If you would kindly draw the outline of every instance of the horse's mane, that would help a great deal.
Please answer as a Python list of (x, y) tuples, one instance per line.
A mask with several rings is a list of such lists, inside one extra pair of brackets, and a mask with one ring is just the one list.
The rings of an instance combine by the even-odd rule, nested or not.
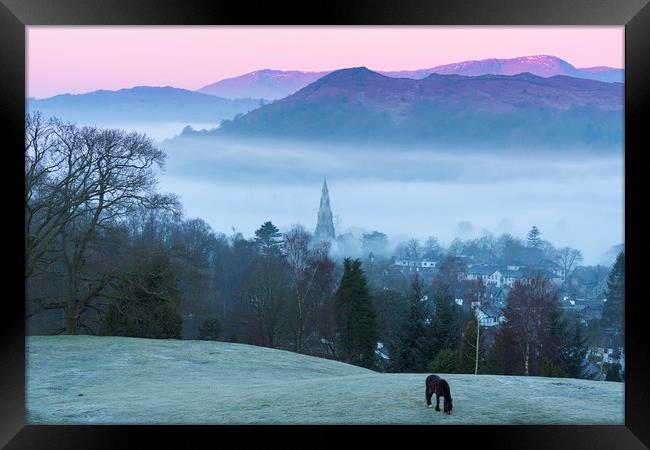
[(444, 397), (447, 398), (451, 399), (450, 389), (448, 384), (446, 380), (442, 379), (441, 382), (443, 387)]

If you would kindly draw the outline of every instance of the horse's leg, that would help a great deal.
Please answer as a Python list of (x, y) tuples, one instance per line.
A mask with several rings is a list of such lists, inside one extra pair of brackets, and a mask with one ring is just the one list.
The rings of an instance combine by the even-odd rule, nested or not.
[(431, 401), (433, 393), (433, 391), (431, 387), (427, 386), (426, 389), (426, 403), (429, 408), (433, 407), (432, 406), (432, 402)]
[(440, 397), (441, 396), (436, 393), (436, 405), (435, 409), (436, 411), (440, 411), (439, 403)]

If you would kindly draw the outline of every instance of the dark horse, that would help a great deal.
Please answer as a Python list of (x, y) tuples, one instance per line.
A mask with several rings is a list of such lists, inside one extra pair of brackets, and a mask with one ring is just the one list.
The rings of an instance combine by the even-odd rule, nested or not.
[(427, 406), (431, 408), (433, 403), (431, 402), (433, 394), (436, 394), (436, 411), (440, 411), (439, 404), (440, 395), (444, 397), (444, 402), (443, 409), (446, 414), (450, 415), (453, 407), (452, 403), (452, 399), (449, 386), (446, 380), (442, 379), (436, 375), (429, 375), (426, 379), (425, 383), (426, 389), (426, 398)]

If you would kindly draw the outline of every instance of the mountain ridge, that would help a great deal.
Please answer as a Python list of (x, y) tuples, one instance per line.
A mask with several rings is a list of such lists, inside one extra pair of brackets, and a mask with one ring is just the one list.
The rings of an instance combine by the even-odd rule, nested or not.
[[(503, 75), (512, 75), (527, 72), (546, 77), (562, 75), (607, 82), (624, 82), (624, 70), (605, 66), (597, 66), (584, 68), (577, 68), (561, 58), (550, 55), (534, 55), (511, 58), (491, 58), (479, 60), (470, 60), (435, 66), (430, 68), (409, 70), (387, 71), (374, 71), (388, 77), (422, 79), (433, 73), (475, 76), (488, 74)], [(230, 98), (261, 97), (271, 101), (286, 97), (321, 77), (336, 71), (307, 71), (262, 69), (215, 82), (198, 89), (196, 91)]]
[[(257, 136), (357, 141), (379, 141), (387, 139), (399, 142), (455, 142), (482, 139), (492, 142), (529, 142), (526, 138), (535, 135), (533, 141), (543, 144), (568, 138), (575, 143), (582, 141), (605, 141), (609, 144), (619, 142), (622, 134), (623, 85), (561, 76), (545, 78), (531, 74), (466, 76), (432, 74), (421, 80), (389, 77), (362, 67), (342, 69), (328, 74), (287, 97), (252, 111), (231, 121), (225, 121), (215, 135)], [(522, 123), (528, 123), (528, 127), (522, 130)]]

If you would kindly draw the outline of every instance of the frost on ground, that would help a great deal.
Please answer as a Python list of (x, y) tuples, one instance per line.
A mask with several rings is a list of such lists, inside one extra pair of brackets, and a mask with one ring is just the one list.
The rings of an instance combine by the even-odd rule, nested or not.
[(424, 381), (427, 374), (384, 374), (334, 361), (266, 348), (210, 341), (157, 340), (113, 337), (70, 336), (40, 337), (27, 338), (27, 423), (33, 424), (418, 424), (624, 424), (624, 383), (552, 378), (446, 374), (442, 376), (449, 381), (455, 405), (451, 417), (425, 407)]

